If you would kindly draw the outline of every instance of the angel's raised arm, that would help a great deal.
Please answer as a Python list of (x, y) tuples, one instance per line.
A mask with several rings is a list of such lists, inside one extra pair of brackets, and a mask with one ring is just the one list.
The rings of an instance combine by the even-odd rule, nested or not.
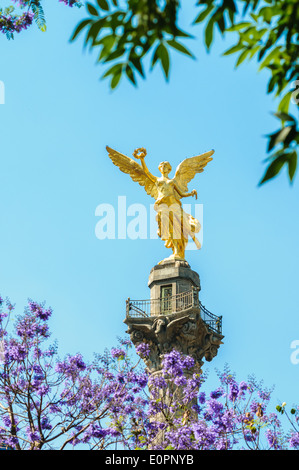
[(135, 161), (131, 158), (126, 156), (115, 150), (107, 146), (106, 148), (109, 156), (113, 163), (124, 173), (129, 174), (133, 181), (137, 182), (144, 187), (147, 193), (156, 199), (157, 196), (156, 179), (149, 171), (146, 166), (140, 154), (138, 157), (141, 161), (141, 165)]
[(157, 178), (153, 175), (151, 174), (146, 165), (144, 159), (145, 157), (143, 156), (138, 157), (140, 158), (141, 164), (144, 171), (150, 180), (154, 183), (156, 183)]

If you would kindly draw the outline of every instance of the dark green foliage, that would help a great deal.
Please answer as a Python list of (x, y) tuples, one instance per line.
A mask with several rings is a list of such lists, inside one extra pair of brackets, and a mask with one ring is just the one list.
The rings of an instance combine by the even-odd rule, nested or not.
[[(298, 119), (288, 114), (291, 96), (298, 107), (299, 101), (289, 87), (299, 76), (299, 10), (297, 0), (207, 0), (198, 0), (196, 6), (199, 10), (196, 14), (193, 27), (199, 24), (203, 25), (203, 40), (206, 47), (210, 51), (216, 32), (222, 35), (231, 33), (237, 43), (223, 54), (237, 54), (236, 67), (246, 61), (255, 59), (259, 64), (259, 70), (267, 70), (270, 75), (266, 93), (272, 93), (280, 99), (276, 116), (280, 119), (281, 129), (268, 136), (268, 166), (265, 174), (260, 183), (261, 184), (276, 176), (286, 164), (289, 178), (293, 182), (297, 164), (297, 148), (299, 141)], [(95, 4), (87, 3), (88, 18), (84, 19), (77, 27), (72, 36), (73, 41), (84, 29), (86, 33), (84, 42), (87, 47), (100, 49), (97, 62), (109, 66), (102, 78), (109, 77), (111, 88), (116, 88), (124, 74), (133, 85), (137, 86), (137, 76), (145, 78), (144, 64), (146, 58), (150, 56), (149, 64), (151, 69), (159, 63), (162, 68), (165, 78), (169, 79), (171, 60), (171, 51), (179, 52), (189, 57), (194, 56), (182, 42), (182, 39), (192, 39), (192, 35), (182, 30), (178, 24), (178, 12), (181, 2), (177, 0), (96, 0)]]
[[(109, 69), (104, 73), (103, 78), (107, 77), (111, 79), (110, 84), (112, 88), (116, 87), (124, 73), (135, 86), (137, 83), (136, 74), (145, 79), (143, 63), (146, 56), (151, 52), (150, 65), (152, 69), (158, 62), (161, 66), (167, 80), (169, 76), (170, 64), (170, 48), (192, 57), (191, 52), (178, 39), (192, 37), (177, 26), (177, 14), (179, 6), (179, 2), (175, 0), (158, 1), (140, 0), (128, 0), (124, 9), (124, 2), (101, 0), (97, 0), (96, 4), (87, 3), (87, 10), (90, 16), (79, 24), (73, 34), (72, 39), (73, 41), (83, 29), (86, 29), (85, 45), (93, 48), (98, 47), (100, 52), (97, 61), (104, 64), (109, 64)], [(117, 62), (110, 65), (112, 61)]]

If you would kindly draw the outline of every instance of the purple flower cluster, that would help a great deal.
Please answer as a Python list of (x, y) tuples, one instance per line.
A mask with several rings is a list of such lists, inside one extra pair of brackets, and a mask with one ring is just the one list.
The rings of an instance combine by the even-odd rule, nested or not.
[(292, 432), (290, 439), (290, 447), (295, 449), (298, 450), (299, 450), (299, 431), (297, 432)]
[(37, 303), (30, 300), (29, 303), (29, 307), (31, 312), (36, 314), (37, 317), (42, 320), (47, 321), (50, 317), (52, 314), (52, 309), (50, 308), (47, 309), (43, 308), (43, 305)]
[(56, 368), (55, 369), (57, 373), (62, 374), (66, 377), (70, 377), (74, 378), (77, 377), (80, 372), (85, 370), (86, 369), (86, 365), (83, 360), (82, 355), (78, 353), (79, 354), (77, 354), (73, 356), (69, 355), (65, 360), (56, 364)]
[(174, 350), (169, 353), (165, 355), (162, 362), (163, 370), (170, 375), (178, 376), (182, 376), (186, 370), (190, 370), (195, 366), (195, 362), (193, 358), (189, 356), (185, 356), (175, 350)]
[[(298, 408), (292, 408), (292, 433), (284, 433), (279, 414), (268, 412), (271, 393), (251, 378), (246, 382), (239, 382), (227, 367), (219, 374), (220, 386), (209, 393), (206, 387), (206, 378), (198, 369), (193, 359), (174, 350), (164, 355), (161, 370), (150, 376), (139, 363), (133, 365), (129, 356), (130, 342), (126, 340), (119, 340), (119, 344), (102, 355), (96, 355), (93, 364), (87, 363), (81, 354), (69, 355), (63, 360), (57, 358), (57, 347), (47, 345), (50, 336), (48, 322), (53, 310), (30, 300), (24, 314), (16, 318), (14, 334), (8, 332), (7, 323), (12, 306), (8, 301), (5, 305), (0, 296), (0, 338), (4, 346), (3, 360), (0, 366), (0, 442), (14, 449), (65, 449), (77, 447), (103, 450), (115, 447), (118, 442), (123, 449), (165, 449), (202, 450), (255, 449), (264, 448), (279, 450), (289, 448), (299, 450)], [(150, 352), (149, 346), (142, 342), (137, 348), (138, 355), (146, 358)], [(285, 404), (278, 408), (285, 414)]]
[(150, 349), (148, 344), (144, 342), (143, 343), (139, 343), (136, 347), (136, 351), (140, 356), (140, 357), (144, 358), (148, 358), (150, 353)]
[(126, 355), (126, 353), (124, 349), (118, 348), (112, 348), (111, 350), (111, 354), (113, 358), (120, 359), (124, 358)]
[(0, 12), (0, 32), (1, 32), (7, 35), (7, 37), (12, 37), (14, 33), (19, 33), (23, 30), (26, 30), (33, 22), (34, 14), (31, 12), (26, 12), (19, 16), (15, 15), (10, 15), (6, 16)]
[[(31, 26), (35, 17), (35, 12), (38, 11), (43, 13), (42, 6), (42, 0), (34, 3), (34, 11), (30, 1), (31, 0), (12, 0), (21, 10), (27, 7), (27, 11), (20, 15), (14, 13), (15, 8), (12, 6), (3, 10), (0, 8), (0, 32), (5, 33), (8, 39), (13, 39), (15, 33), (19, 33), (24, 30), (28, 29), (29, 26)], [(70, 7), (76, 6), (77, 7), (81, 7), (83, 4), (78, 0), (58, 0), (61, 2)], [(40, 23), (39, 15), (37, 15), (36, 21), (39, 28), (45, 31), (45, 22)]]

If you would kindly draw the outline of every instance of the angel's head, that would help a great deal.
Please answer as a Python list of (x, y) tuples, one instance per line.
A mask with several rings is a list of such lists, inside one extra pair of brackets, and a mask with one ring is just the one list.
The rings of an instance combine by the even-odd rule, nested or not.
[(169, 162), (168, 161), (164, 161), (160, 163), (158, 167), (162, 175), (169, 176), (167, 175), (171, 172), (172, 168)]

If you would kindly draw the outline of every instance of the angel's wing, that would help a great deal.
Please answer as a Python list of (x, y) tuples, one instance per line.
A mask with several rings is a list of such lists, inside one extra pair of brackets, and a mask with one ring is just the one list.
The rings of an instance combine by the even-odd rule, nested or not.
[(174, 178), (178, 185), (183, 191), (187, 192), (188, 188), (187, 186), (189, 182), (193, 179), (196, 174), (203, 172), (204, 168), (208, 162), (212, 160), (211, 156), (215, 152), (212, 150), (207, 152), (200, 155), (189, 158), (187, 158), (180, 163), (177, 168), (175, 174)]
[(151, 196), (156, 199), (158, 196), (158, 192), (155, 184), (146, 174), (142, 167), (135, 161), (131, 158), (126, 156), (115, 150), (114, 150), (107, 146), (106, 148), (108, 152), (108, 154), (114, 165), (118, 166), (121, 171), (125, 173), (129, 174), (133, 181), (137, 182), (144, 187), (146, 192)]

